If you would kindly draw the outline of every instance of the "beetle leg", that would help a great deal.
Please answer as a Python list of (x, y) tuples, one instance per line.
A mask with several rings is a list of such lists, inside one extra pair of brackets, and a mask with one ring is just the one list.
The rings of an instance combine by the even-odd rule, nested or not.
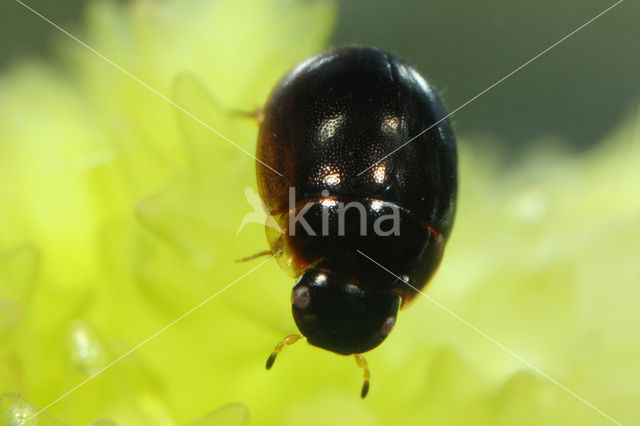
[(227, 111), (231, 115), (243, 118), (247, 118), (256, 119), (259, 124), (264, 120), (264, 109), (261, 107), (257, 107), (253, 110), (245, 110), (235, 109)]
[(358, 366), (364, 369), (364, 381), (361, 393), (361, 398), (365, 398), (368, 395), (370, 376), (370, 371), (366, 359), (360, 354), (354, 354), (355, 359)]
[(273, 251), (269, 250), (265, 250), (243, 258), (237, 259), (236, 262), (244, 262), (252, 260), (261, 256), (271, 255)]
[(269, 357), (266, 364), (266, 369), (268, 370), (272, 367), (277, 355), (281, 351), (285, 344), (290, 345), (294, 343), (304, 336), (297, 334), (291, 334), (283, 339), (282, 341), (277, 344), (274, 350)]

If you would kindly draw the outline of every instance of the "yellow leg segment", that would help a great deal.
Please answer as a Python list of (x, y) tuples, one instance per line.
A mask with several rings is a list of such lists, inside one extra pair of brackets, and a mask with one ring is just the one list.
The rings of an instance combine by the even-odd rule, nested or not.
[(304, 336), (297, 334), (291, 334), (283, 339), (282, 341), (278, 343), (268, 359), (266, 365), (266, 369), (269, 370), (273, 365), (278, 354), (282, 349), (286, 345), (290, 345), (294, 343)]
[(366, 359), (360, 354), (354, 354), (355, 359), (358, 366), (364, 369), (364, 381), (361, 393), (361, 398), (365, 398), (368, 395), (370, 376), (370, 371)]

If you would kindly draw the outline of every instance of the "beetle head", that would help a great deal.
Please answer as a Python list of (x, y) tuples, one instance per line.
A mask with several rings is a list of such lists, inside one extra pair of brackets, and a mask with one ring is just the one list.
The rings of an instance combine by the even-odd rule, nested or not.
[(358, 283), (342, 275), (310, 267), (299, 279), (292, 291), (292, 309), (294, 318), (300, 331), (311, 344), (343, 355), (363, 353), (379, 345), (391, 331), (395, 323), (400, 300), (399, 296), (393, 293), (364, 290), (358, 286)]

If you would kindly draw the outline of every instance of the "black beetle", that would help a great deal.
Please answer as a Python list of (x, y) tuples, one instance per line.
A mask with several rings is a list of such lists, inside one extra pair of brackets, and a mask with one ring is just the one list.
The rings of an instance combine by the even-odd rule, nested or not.
[[(361, 354), (379, 345), (390, 333), (395, 323), (399, 307), (404, 306), (426, 285), (438, 267), (453, 223), (457, 190), (457, 158), (455, 138), (444, 108), (434, 89), (409, 65), (387, 52), (367, 47), (343, 47), (323, 53), (302, 62), (275, 87), (263, 111), (257, 147), (257, 177), (260, 194), (269, 212), (281, 229), (267, 227), (268, 242), (283, 271), (298, 280), (292, 292), (292, 311), (297, 326), (310, 344), (344, 355), (354, 354), (359, 365), (365, 369), (364, 398), (368, 389), (369, 369)], [(280, 342), (267, 362), (269, 369), (282, 347), (303, 337), (294, 333)], [(383, 271), (358, 251), (379, 262), (401, 279)]]

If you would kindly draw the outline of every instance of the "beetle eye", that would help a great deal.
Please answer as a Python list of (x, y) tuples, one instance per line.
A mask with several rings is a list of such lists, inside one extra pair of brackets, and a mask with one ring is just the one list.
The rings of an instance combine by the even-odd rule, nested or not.
[(296, 306), (297, 308), (301, 309), (305, 309), (309, 305), (311, 300), (311, 296), (309, 288), (305, 286), (302, 286), (295, 289), (292, 294), (292, 304)]
[(380, 333), (386, 336), (389, 335), (392, 330), (394, 326), (396, 321), (396, 317), (394, 316), (389, 316), (385, 321), (382, 326), (380, 330)]

